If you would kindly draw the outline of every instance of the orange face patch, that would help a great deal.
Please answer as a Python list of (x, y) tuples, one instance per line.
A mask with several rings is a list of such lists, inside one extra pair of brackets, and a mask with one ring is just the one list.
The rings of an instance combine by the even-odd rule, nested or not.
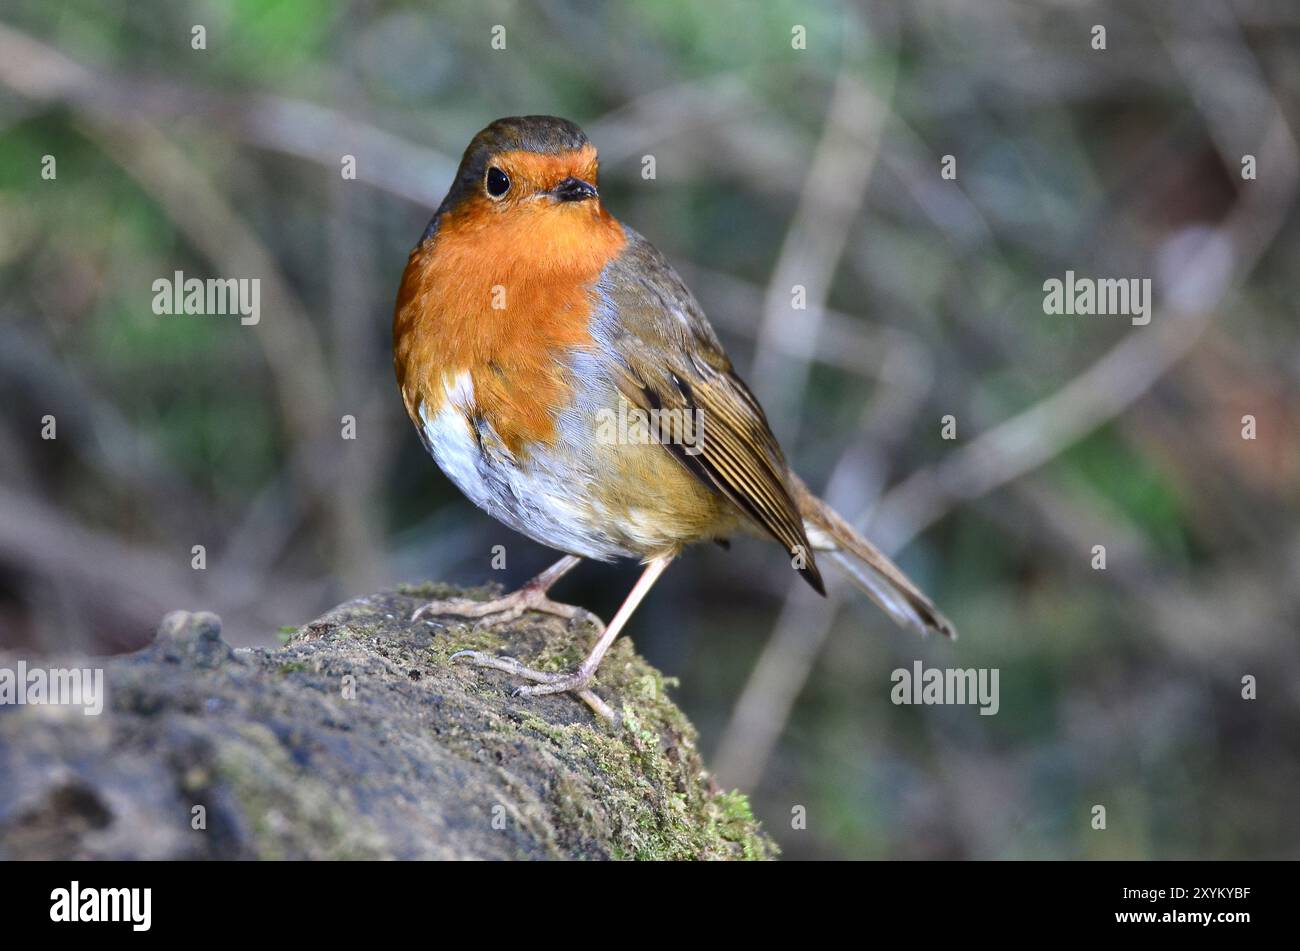
[(589, 331), (593, 286), (606, 264), (626, 243), (622, 228), (595, 199), (562, 204), (538, 194), (578, 171), (595, 176), (595, 151), (589, 148), (561, 155), (509, 152), (497, 157), (520, 197), (508, 203), (493, 202), (485, 193), (471, 197), (443, 216), (434, 235), (412, 251), (402, 282), (394, 320), (394, 361), (408, 412), (418, 424), (420, 404), (435, 413), (445, 401), (443, 381), (467, 371), (473, 382), (473, 413), (489, 423), (513, 454), (526, 452), (528, 443), (553, 439), (555, 413), (573, 398), (559, 358), (563, 351), (593, 346)]
[(595, 147), (588, 145), (579, 150), (556, 154), (549, 154), (515, 150), (499, 153), (488, 163), (502, 169), (510, 177), (512, 184), (511, 191), (504, 198), (519, 200), (551, 189), (568, 177), (578, 178), (594, 185), (598, 176), (598, 159)]

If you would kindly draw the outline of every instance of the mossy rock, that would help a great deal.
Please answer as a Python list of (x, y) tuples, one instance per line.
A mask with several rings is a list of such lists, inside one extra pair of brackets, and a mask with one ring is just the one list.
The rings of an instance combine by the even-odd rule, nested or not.
[[(665, 680), (621, 638), (603, 660), (595, 689), (622, 716), (617, 726), (599, 719), (573, 695), (515, 698), (509, 674), (449, 662), (450, 654), (465, 648), (505, 654), (549, 670), (574, 666), (595, 638), (594, 628), (534, 613), (487, 631), (450, 617), (409, 623), (414, 608), (431, 597), (488, 595), (425, 584), (349, 601), (294, 632), (283, 647), (232, 650), (220, 638), (220, 621), (212, 614), (173, 613), (149, 649), (105, 663), (108, 700), (103, 716), (85, 717), (79, 709), (45, 707), (0, 709), (0, 858), (55, 857), (96, 858), (706, 859), (769, 858), (777, 851), (752, 817), (743, 794), (716, 789), (697, 750), (695, 730), (667, 696)], [(51, 666), (85, 666), (85, 660), (49, 662)]]

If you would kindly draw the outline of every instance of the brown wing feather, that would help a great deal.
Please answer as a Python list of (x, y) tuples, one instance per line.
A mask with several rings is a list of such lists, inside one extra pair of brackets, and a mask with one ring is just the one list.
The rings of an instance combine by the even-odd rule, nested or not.
[(815, 495), (789, 469), (757, 399), (736, 374), (696, 301), (661, 255), (634, 231), (625, 228), (629, 242), (616, 260), (607, 266), (597, 287), (600, 300), (592, 336), (607, 348), (606, 368), (624, 398), (641, 409), (699, 410), (702, 431), (692, 453), (681, 442), (656, 434), (658, 441), (698, 478), (715, 489), (789, 550), (808, 552), (803, 576), (816, 590), (825, 593), (807, 534), (810, 530), (820, 550), (843, 566), (851, 578), (899, 623), (955, 638), (956, 630), (928, 598), (892, 562)]
[[(616, 388), (631, 404), (645, 410), (672, 410), (692, 414), (699, 428), (690, 447), (662, 432), (659, 440), (688, 470), (718, 491), (802, 561), (801, 574), (816, 591), (826, 593), (803, 526), (803, 519), (787, 482), (788, 470), (783, 454), (755, 397), (738, 377), (693, 298), (661, 256), (629, 229), (630, 244), (601, 282), (601, 289), (620, 319), (610, 322), (602, 335), (617, 354)], [(661, 414), (669, 420), (677, 414)]]

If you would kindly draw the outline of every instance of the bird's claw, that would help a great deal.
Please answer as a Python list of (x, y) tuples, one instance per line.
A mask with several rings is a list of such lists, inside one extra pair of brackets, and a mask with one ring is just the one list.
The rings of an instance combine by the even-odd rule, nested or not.
[(533, 697), (566, 692), (574, 693), (601, 717), (612, 723), (620, 722), (617, 713), (603, 700), (590, 689), (592, 674), (580, 672), (561, 673), (534, 670), (511, 658), (497, 656), (467, 649), (454, 652), (449, 659), (453, 662), (465, 661), (478, 666), (488, 667), (516, 676), (523, 677), (537, 683), (521, 685), (513, 689), (509, 695), (513, 698)]

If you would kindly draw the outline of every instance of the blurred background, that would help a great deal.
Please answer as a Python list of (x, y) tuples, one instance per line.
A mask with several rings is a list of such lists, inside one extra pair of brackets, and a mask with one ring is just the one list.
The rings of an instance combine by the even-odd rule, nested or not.
[[(216, 610), (232, 644), (266, 644), (338, 602), (406, 580), (520, 583), (555, 557), (472, 508), (426, 457), (401, 405), (391, 369), (390, 318), (399, 276), (471, 135), (500, 115), (550, 113), (577, 120), (600, 150), (605, 203), (663, 250), (697, 294), (802, 476), (898, 559), (962, 630), (956, 644), (915, 639), (841, 583), (826, 602), (807, 592), (775, 545), (738, 538), (729, 553), (707, 545), (682, 557), (628, 627), (637, 648), (672, 677), (723, 785), (741, 787), (790, 858), (1297, 857), (1296, 789), (1300, 787), (1300, 337), (1297, 333), (1300, 9), (1293, 1), (1124, 3), (914, 2), (509, 2), (4, 0), (0, 31), (0, 646), (26, 652), (126, 652), (146, 644), (166, 610)], [(919, 659), (927, 665), (1000, 669), (1001, 708), (893, 706), (890, 673)], [(1042, 282), (1071, 270), (1088, 277), (1151, 277), (1153, 319), (1045, 315)], [(261, 279), (261, 321), (153, 314), (154, 280), (185, 276)], [(633, 565), (581, 567), (555, 593), (608, 617), (636, 578)], [(1091, 829), (1092, 805), (1107, 806), (1107, 831)], [(791, 310), (792, 286), (806, 287), (808, 309)], [(1258, 678), (1258, 700), (1242, 699), (1244, 676)], [(496, 544), (507, 546), (507, 570), (489, 565)], [(195, 544), (206, 546), (206, 570), (190, 567)], [(343, 416), (356, 417), (356, 439), (341, 439)]]

